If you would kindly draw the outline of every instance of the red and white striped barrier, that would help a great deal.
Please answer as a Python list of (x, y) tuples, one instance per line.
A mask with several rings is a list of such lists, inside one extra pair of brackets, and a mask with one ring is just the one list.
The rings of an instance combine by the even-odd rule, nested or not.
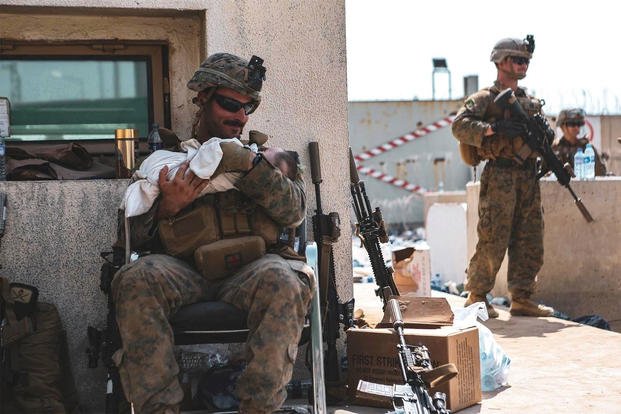
[(367, 151), (354, 156), (356, 160), (361, 162), (377, 156), (389, 151), (413, 140), (424, 136), (439, 129), (446, 127), (452, 124), (455, 116), (450, 116), (434, 122), (414, 131), (392, 140), (386, 143)]
[(409, 182), (386, 174), (380, 171), (368, 167), (358, 166), (356, 168), (359, 172), (363, 174), (379, 180), (386, 183), (390, 184), (394, 186), (419, 195), (424, 195), (427, 191), (426, 189), (418, 185), (410, 183)]

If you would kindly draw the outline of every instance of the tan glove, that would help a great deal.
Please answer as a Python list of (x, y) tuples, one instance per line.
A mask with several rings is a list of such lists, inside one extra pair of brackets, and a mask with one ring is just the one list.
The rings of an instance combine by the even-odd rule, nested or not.
[(256, 154), (250, 150), (234, 142), (221, 142), (220, 146), (223, 152), (223, 156), (213, 175), (214, 176), (224, 172), (248, 172), (252, 167), (252, 161)]

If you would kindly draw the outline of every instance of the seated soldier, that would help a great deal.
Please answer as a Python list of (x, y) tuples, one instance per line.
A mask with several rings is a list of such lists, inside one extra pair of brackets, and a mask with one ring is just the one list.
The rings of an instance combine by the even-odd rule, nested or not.
[[(557, 126), (561, 128), (563, 135), (560, 139), (556, 140), (553, 144), (553, 149), (563, 164), (568, 163), (574, 168), (574, 156), (578, 148), (584, 150), (589, 142), (588, 138), (584, 137), (580, 138), (578, 136), (581, 132), (582, 127), (585, 125), (585, 111), (579, 108), (565, 109), (560, 112), (557, 121)], [(593, 146), (595, 154), (595, 176), (602, 176), (606, 175), (606, 168), (601, 159), (597, 149)]]
[[(112, 291), (122, 348), (114, 354), (125, 395), (136, 413), (178, 413), (183, 394), (178, 378), (179, 368), (174, 356), (174, 342), (170, 319), (182, 306), (200, 301), (217, 300), (231, 304), (247, 314), (248, 338), (246, 343), (247, 365), (237, 381), (235, 392), (240, 402), (239, 411), (243, 413), (270, 413), (278, 409), (286, 399), (285, 386), (290, 379), (315, 280), (312, 270), (303, 260), (293, 260), (278, 255), (283, 251), (280, 240), (266, 239), (267, 253), (240, 268), (226, 279), (213, 282), (194, 267), (192, 257), (173, 256), (168, 246), (179, 247), (190, 237), (219, 240), (225, 230), (228, 244), (245, 238), (237, 234), (239, 224), (250, 223), (253, 234), (263, 237), (267, 233), (256, 233), (258, 228), (275, 232), (300, 225), (306, 215), (306, 197), (300, 173), (291, 181), (261, 155), (235, 143), (220, 143), (223, 154), (219, 171), (242, 173), (233, 190), (205, 195), (197, 199), (209, 181), (199, 178), (184, 162), (173, 177), (168, 177), (168, 167), (161, 168), (158, 182), (160, 194), (146, 213), (129, 219), (129, 237), (132, 250), (151, 253), (123, 266), (114, 277)], [(250, 115), (260, 103), (260, 92), (265, 72), (262, 59), (255, 56), (249, 61), (227, 53), (217, 53), (205, 59), (187, 86), (198, 93), (194, 101), (199, 107), (192, 134), (201, 143), (213, 137), (239, 138)], [(123, 226), (120, 230), (116, 248), (125, 248)], [(198, 243), (184, 246), (191, 251), (211, 245)]]

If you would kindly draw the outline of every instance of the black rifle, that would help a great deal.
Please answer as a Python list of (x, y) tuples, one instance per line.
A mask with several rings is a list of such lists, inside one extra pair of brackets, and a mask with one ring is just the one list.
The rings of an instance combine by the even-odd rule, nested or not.
[(402, 376), (404, 384), (386, 385), (360, 380), (357, 387), (357, 395), (363, 395), (368, 394), (391, 398), (396, 412), (407, 414), (451, 414), (446, 407), (446, 395), (441, 392), (435, 392), (431, 398), (427, 389), (434, 387), (452, 379), (458, 374), (455, 366), (452, 362), (433, 369), (427, 347), (421, 344), (414, 346), (406, 345), (403, 329), (404, 324), (399, 306), (399, 301), (393, 297), (387, 301), (387, 309), (394, 319), (393, 327), (399, 338), (397, 346)]
[(372, 210), (365, 188), (364, 182), (360, 181), (353, 154), (350, 147), (349, 151), (350, 159), (350, 169), (351, 191), (353, 199), (353, 205), (357, 221), (356, 228), (356, 234), (361, 240), (369, 256), (376, 283), (379, 286), (375, 293), (383, 300), (384, 308), (391, 295), (399, 295), (399, 293), (392, 275), (394, 269), (386, 266), (380, 247), (380, 242), (387, 243), (388, 239), (384, 225), (382, 215), (379, 208)]
[(527, 129), (526, 136), (524, 137), (525, 142), (531, 150), (540, 154), (543, 159), (543, 163), (544, 167), (537, 176), (538, 179), (545, 175), (548, 171), (552, 171), (560, 184), (568, 189), (574, 200), (575, 204), (587, 222), (593, 222), (593, 218), (580, 198), (577, 197), (570, 185), (571, 177), (561, 162), (554, 153), (551, 146), (555, 134), (544, 116), (540, 114), (529, 116), (524, 110), (513, 93), (512, 89), (508, 88), (503, 91), (496, 97), (494, 101), (500, 109), (509, 109), (511, 116), (519, 122), (525, 123)]
[[(393, 405), (397, 411), (401, 410), (407, 414), (425, 414), (429, 413), (450, 414), (450, 412), (446, 407), (446, 394), (437, 391), (432, 398), (427, 391), (427, 382), (421, 373), (430, 373), (433, 368), (430, 361), (428, 350), (424, 345), (408, 346), (405, 341), (403, 329), (404, 324), (397, 299), (390, 299), (388, 305), (394, 318), (393, 327), (399, 337), (398, 352), (402, 375), (405, 385), (395, 387), (393, 394)], [(445, 372), (441, 377), (434, 380), (441, 382), (448, 380), (456, 375), (456, 369), (451, 363), (441, 367)]]
[(401, 366), (401, 375), (405, 384), (385, 385), (359, 380), (357, 389), (358, 395), (370, 394), (391, 398), (395, 412), (407, 414), (448, 414), (452, 413), (446, 408), (446, 395), (442, 392), (435, 392), (431, 398), (427, 389), (447, 381), (457, 375), (457, 370), (453, 364), (446, 364), (433, 370), (427, 347), (423, 345), (410, 346), (405, 343), (405, 338), (403, 334), (403, 320), (398, 299), (390, 299), (386, 305), (394, 318), (393, 327), (399, 338), (397, 349), (399, 353), (399, 362)]
[(339, 331), (340, 323), (344, 324), (345, 330), (353, 325), (353, 316), (354, 300), (341, 304), (337, 293), (334, 268), (333, 245), (338, 239), (340, 235), (340, 221), (338, 213), (334, 212), (327, 214), (323, 214), (321, 201), (320, 184), (322, 182), (318, 142), (309, 142), (309, 148), (312, 180), (315, 187), (316, 201), (316, 212), (312, 219), (314, 240), (317, 244), (317, 256), (320, 299), (322, 318), (327, 346), (325, 362), (326, 385), (333, 385), (340, 381), (339, 366), (336, 343), (340, 336)]
[(122, 249), (114, 248), (112, 252), (102, 252), (101, 256), (104, 260), (101, 270), (100, 279), (100, 288), (107, 298), (108, 310), (105, 329), (101, 331), (89, 325), (87, 332), (89, 343), (87, 350), (89, 368), (96, 368), (100, 357), (107, 371), (107, 389), (105, 407), (105, 414), (116, 414), (120, 412), (128, 412), (129, 405), (123, 393), (118, 368), (111, 357), (122, 345), (115, 314), (111, 288), (112, 281), (115, 274), (125, 262), (125, 253)]

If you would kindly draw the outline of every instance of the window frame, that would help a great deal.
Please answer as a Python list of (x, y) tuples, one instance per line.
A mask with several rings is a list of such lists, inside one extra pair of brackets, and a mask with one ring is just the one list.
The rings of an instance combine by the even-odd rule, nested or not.
[[(60, 59), (64, 58), (80, 60), (81, 57), (85, 60), (94, 58), (116, 60), (131, 58), (146, 59), (147, 67), (148, 125), (156, 123), (167, 128), (171, 128), (171, 119), (168, 60), (169, 43), (165, 41), (150, 40), (146, 41), (134, 40), (87, 40), (51, 42), (47, 41), (31, 41), (0, 39), (0, 59)], [(114, 153), (114, 131), (110, 131), (110, 138), (85, 140), (12, 141), (9, 145), (20, 147), (25, 149), (64, 143), (76, 142), (83, 146), (93, 155), (102, 154), (108, 155)], [(146, 149), (146, 137), (149, 131), (140, 131), (140, 150)]]

